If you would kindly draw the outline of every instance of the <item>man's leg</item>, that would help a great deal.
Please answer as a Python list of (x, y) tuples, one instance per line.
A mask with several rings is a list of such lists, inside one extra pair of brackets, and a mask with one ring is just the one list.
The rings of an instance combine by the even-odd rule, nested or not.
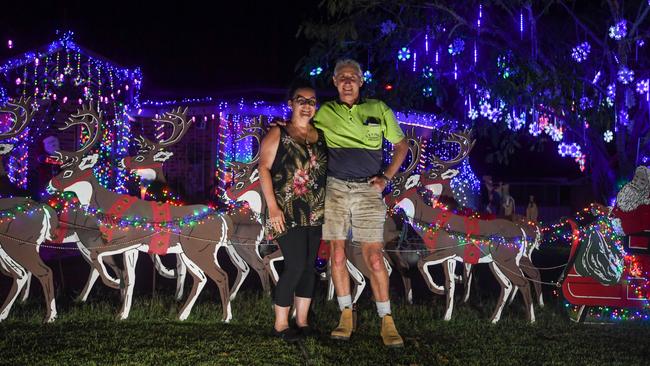
[(382, 319), (381, 334), (384, 344), (393, 347), (403, 347), (403, 341), (396, 328), (392, 317), (389, 296), (389, 276), (384, 262), (383, 253), (383, 243), (362, 243), (362, 254), (365, 262), (371, 273), (370, 281), (373, 294), (375, 298), (378, 315)]
[(331, 256), (331, 274), (337, 296), (337, 300), (341, 311), (341, 315), (338, 326), (331, 332), (331, 337), (335, 339), (348, 340), (354, 329), (354, 323), (352, 307), (352, 301), (350, 293), (350, 279), (346, 264), (347, 260), (345, 252), (345, 240), (330, 240)]
[(341, 297), (350, 296), (350, 278), (346, 263), (347, 263), (347, 259), (345, 251), (345, 240), (329, 240), (330, 247), (331, 267), (331, 274), (337, 297)]
[(361, 243), (362, 255), (367, 266), (371, 271), (371, 276), (370, 280), (371, 286), (375, 300), (379, 303), (389, 301), (389, 279), (388, 274), (383, 257), (383, 243)]

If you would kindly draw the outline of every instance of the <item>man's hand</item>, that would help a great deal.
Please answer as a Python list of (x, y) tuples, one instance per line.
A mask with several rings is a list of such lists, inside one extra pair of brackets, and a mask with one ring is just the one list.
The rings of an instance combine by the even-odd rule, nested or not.
[(274, 117), (269, 124), (269, 128), (272, 127), (277, 126), (281, 126), (283, 127), (287, 125), (287, 121), (277, 117)]
[(373, 186), (377, 191), (381, 193), (386, 187), (389, 181), (384, 175), (373, 176), (369, 181), (369, 184)]

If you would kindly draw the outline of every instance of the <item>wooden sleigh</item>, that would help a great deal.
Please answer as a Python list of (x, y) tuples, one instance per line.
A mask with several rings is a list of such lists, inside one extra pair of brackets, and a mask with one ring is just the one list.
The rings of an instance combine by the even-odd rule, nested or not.
[[(619, 282), (613, 285), (606, 285), (591, 277), (582, 276), (577, 273), (574, 263), (580, 242), (576, 239), (572, 243), (569, 262), (561, 280), (562, 294), (570, 304), (580, 306), (577, 321), (583, 321), (586, 314), (585, 309), (590, 306), (602, 306), (622, 308), (631, 308), (640, 309), (646, 307), (650, 298), (649, 293), (639, 293), (636, 289), (645, 287), (650, 266), (650, 221), (642, 220), (643, 224), (632, 227), (626, 223), (626, 217), (621, 217), (615, 210), (613, 214), (622, 220), (624, 230), (627, 234), (622, 241), (625, 251), (630, 255), (625, 257), (624, 262), (625, 266)], [(630, 262), (632, 256), (639, 267), (643, 269), (641, 274), (633, 269)], [(645, 214), (650, 215), (650, 206), (639, 209), (646, 210)], [(645, 212), (636, 212), (637, 217)]]

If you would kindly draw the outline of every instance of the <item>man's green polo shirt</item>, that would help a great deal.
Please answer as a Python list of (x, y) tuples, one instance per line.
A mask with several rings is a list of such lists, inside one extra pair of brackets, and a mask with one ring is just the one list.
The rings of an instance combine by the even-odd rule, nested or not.
[(328, 164), (328, 175), (341, 179), (360, 178), (372, 176), (382, 172), (382, 146), (384, 138), (394, 144), (404, 139), (404, 134), (399, 125), (392, 110), (384, 102), (374, 99), (362, 99), (351, 107), (339, 101), (330, 101), (323, 104), (317, 112), (314, 118), (315, 126), (323, 131), (327, 142), (329, 159)]

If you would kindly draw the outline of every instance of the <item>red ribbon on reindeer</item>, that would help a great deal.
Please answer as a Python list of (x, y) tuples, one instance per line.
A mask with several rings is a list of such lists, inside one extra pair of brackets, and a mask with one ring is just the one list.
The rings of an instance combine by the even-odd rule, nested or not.
[[(167, 230), (160, 230), (151, 238), (149, 248), (149, 253), (162, 255), (166, 254), (170, 244), (171, 232)], [(165, 222), (171, 220), (171, 214), (170, 205), (166, 203), (156, 202), (151, 202), (152, 215), (156, 223), (161, 222)]]
[(471, 241), (471, 236), (478, 235), (480, 231), (479, 226), (479, 221), (477, 218), (469, 217), (463, 217), (467, 240), (470, 242), (465, 246), (463, 256), (463, 262), (470, 264), (477, 264), (481, 255), (480, 247)]
[(431, 250), (433, 250), (436, 248), (439, 232), (439, 230), (444, 230), (444, 227), (451, 218), (451, 213), (445, 210), (441, 210), (439, 215), (434, 219), (433, 223), (437, 223), (438, 230), (432, 231), (426, 231), (423, 239), (426, 247)]
[[(115, 224), (111, 221), (118, 220), (121, 218), (123, 213), (127, 211), (138, 199), (138, 198), (131, 196), (122, 195), (109, 209), (106, 214), (110, 223)], [(117, 229), (111, 229), (103, 225), (99, 225), (100, 231), (106, 242), (113, 240), (114, 231)]]

